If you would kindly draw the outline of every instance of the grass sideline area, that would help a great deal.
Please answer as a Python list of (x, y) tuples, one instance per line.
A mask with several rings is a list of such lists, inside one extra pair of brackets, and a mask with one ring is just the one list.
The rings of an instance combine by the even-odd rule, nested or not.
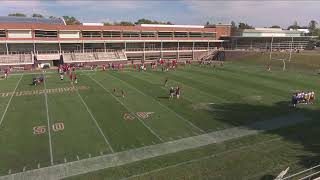
[[(68, 179), (119, 179), (123, 178), (138, 179), (233, 179), (237, 178), (252, 179), (271, 178), (289, 165), (293, 172), (312, 166), (319, 160), (319, 152), (317, 144), (318, 131), (319, 101), (311, 105), (299, 105), (297, 110), (289, 106), (291, 95), (295, 90), (312, 90), (319, 94), (319, 76), (317, 72), (320, 63), (317, 56), (305, 54), (294, 54), (291, 62), (287, 64), (287, 71), (282, 72), (282, 62), (275, 61), (269, 62), (267, 54), (259, 54), (226, 62), (223, 67), (188, 65), (169, 72), (136, 72), (129, 69), (123, 72), (79, 71), (77, 76), (79, 84), (71, 84), (67, 77), (62, 82), (56, 73), (46, 73), (46, 83), (38, 86), (31, 86), (32, 74), (17, 74), (0, 81), (0, 92), (28, 92), (27, 95), (11, 95), (0, 97), (0, 169), (0, 175), (4, 175), (78, 160), (137, 148), (221, 130), (287, 115), (294, 112), (299, 112), (314, 120), (303, 124), (272, 131), (262, 134), (235, 139), (225, 142), (149, 159), (73, 177)], [(181, 99), (168, 100), (168, 88), (179, 85), (182, 90)], [(272, 64), (271, 72), (265, 71), (268, 63)], [(163, 86), (165, 78), (169, 79), (167, 86)], [(126, 97), (122, 97), (121, 90), (125, 91)], [(117, 92), (112, 92), (115, 87)]]

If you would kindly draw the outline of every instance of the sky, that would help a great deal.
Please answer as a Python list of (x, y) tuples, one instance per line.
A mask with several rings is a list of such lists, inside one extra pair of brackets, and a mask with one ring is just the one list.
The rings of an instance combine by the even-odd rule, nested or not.
[(213, 0), (123, 0), (114, 1), (112, 0), (97, 0), (93, 1), (79, 0), (1, 0), (0, 9), (0, 16), (5, 16), (10, 13), (20, 12), (29, 15), (33, 13), (39, 13), (46, 16), (53, 16), (60, 17), (66, 15), (75, 17), (82, 22), (104, 22), (135, 21), (141, 18), (145, 18), (160, 21), (170, 21), (176, 24), (196, 24), (203, 25), (208, 21), (211, 23), (229, 23), (234, 20), (237, 23), (244, 22), (257, 27), (268, 27), (274, 25), (279, 25), (283, 27), (287, 27), (297, 21), (300, 26), (308, 25), (310, 20), (320, 21), (320, 12), (319, 14), (320, 1), (300, 1), (296, 0), (288, 1), (282, 1), (270, 0), (266, 1), (252, 0), (248, 1), (232, 0), (217, 1)]

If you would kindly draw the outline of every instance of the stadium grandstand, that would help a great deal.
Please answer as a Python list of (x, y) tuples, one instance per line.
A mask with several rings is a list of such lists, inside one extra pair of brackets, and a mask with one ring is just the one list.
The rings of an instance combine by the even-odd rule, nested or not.
[(208, 28), (204, 26), (186, 25), (172, 25), (144, 24), (133, 26), (102, 26), (97, 24), (89, 23), (78, 25), (66, 25), (63, 19), (26, 18), (24, 17), (0, 17), (0, 65), (5, 66), (11, 65), (36, 66), (45, 63), (51, 66), (55, 66), (61, 63), (77, 63), (81, 62), (92, 63), (110, 62), (133, 63), (136, 61), (153, 61), (162, 58), (166, 59), (187, 60), (195, 60), (217, 48), (223, 46), (224, 40), (220, 38), (230, 36), (230, 25), (218, 25)]
[(236, 34), (232, 36), (226, 37), (221, 38), (228, 41), (228, 43), (225, 43), (225, 48), (232, 49), (244, 49), (249, 50), (247, 49), (256, 50), (269, 50), (271, 46), (271, 42), (273, 42), (273, 48), (279, 50), (293, 49), (302, 50), (308, 48), (312, 48), (310, 42), (311, 39), (316, 38), (313, 36), (309, 36), (303, 31), (298, 29), (296, 30), (292, 29), (288, 30), (284, 30), (280, 28), (257, 28), (253, 29), (245, 29)]

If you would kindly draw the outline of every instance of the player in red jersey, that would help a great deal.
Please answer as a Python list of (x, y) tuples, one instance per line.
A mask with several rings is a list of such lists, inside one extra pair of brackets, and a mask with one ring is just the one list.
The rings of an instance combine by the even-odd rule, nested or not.
[(69, 75), (70, 80), (72, 81), (73, 79), (73, 74), (71, 72)]

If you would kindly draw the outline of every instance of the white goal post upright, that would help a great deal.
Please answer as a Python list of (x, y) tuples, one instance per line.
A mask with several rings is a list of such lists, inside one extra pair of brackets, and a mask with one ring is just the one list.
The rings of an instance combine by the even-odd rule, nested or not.
[[(293, 43), (293, 37), (291, 37), (291, 40), (289, 53), (289, 57), (288, 59), (286, 58), (274, 58), (272, 57), (273, 47), (274, 36), (272, 36), (270, 48), (270, 56), (269, 54), (270, 61), (273, 60), (279, 60), (283, 62), (283, 71), (285, 71), (286, 67), (286, 61), (289, 61), (290, 63), (292, 55)], [(280, 46), (280, 41), (279, 43), (279, 48)]]

